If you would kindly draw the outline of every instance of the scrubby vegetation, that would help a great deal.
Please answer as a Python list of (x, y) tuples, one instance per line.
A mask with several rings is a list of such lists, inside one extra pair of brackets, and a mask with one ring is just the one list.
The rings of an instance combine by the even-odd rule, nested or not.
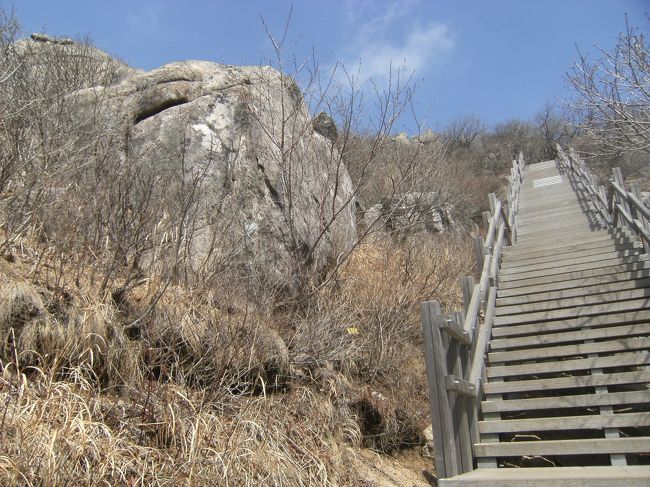
[[(0, 289), (0, 483), (11, 485), (115, 484), (132, 485), (362, 485), (360, 447), (386, 454), (420, 446), (428, 415), (418, 311), (418, 302), (432, 297), (455, 308), (460, 298), (455, 285), (459, 278), (473, 271), (467, 234), (436, 235), (393, 225), (391, 233), (361, 219), (359, 243), (323, 271), (297, 260), (298, 285), (271, 284), (238, 260), (238, 247), (228, 247), (228, 220), (215, 237), (214, 258), (198, 269), (188, 264), (198, 212), (208, 188), (207, 170), (190, 169), (182, 163), (132, 165), (113, 149), (123, 144), (124, 128), (101, 117), (102, 96), (91, 111), (77, 103), (75, 93), (89, 86), (107, 86), (119, 81), (130, 69), (83, 42), (38, 46), (16, 39), (20, 32), (16, 19), (2, 12), (1, 168)], [(444, 143), (436, 139), (423, 143), (395, 141), (388, 119), (380, 134), (363, 135), (341, 119), (336, 149), (352, 172), (357, 199), (367, 207), (393, 200), (404, 192), (435, 194), (437, 205), (461, 202), (462, 193), (454, 189), (455, 170), (445, 157)]]
[[(349, 169), (358, 206), (359, 242), (319, 269), (310, 264), (304, 249), (296, 249), (296, 285), (269, 282), (240, 260), (237, 247), (228, 240), (231, 221), (223, 220), (209, 259), (199, 269), (189, 264), (210, 168), (187, 168), (182, 161), (134, 166), (117, 156), (114, 147), (125, 143), (123, 127), (104, 122), (100, 92), (92, 110), (79, 108), (73, 93), (90, 86), (107, 86), (125, 77), (131, 69), (82, 41), (37, 51), (17, 40), (21, 33), (17, 19), (0, 9), (0, 330), (0, 485), (367, 485), (359, 469), (361, 447), (389, 455), (420, 446), (429, 415), (418, 309), (418, 302), (435, 298), (447, 309), (461, 308), (458, 279), (475, 272), (470, 237), (487, 205), (487, 193), (500, 191), (511, 159), (522, 150), (531, 161), (554, 157), (553, 147), (572, 135), (549, 105), (531, 122), (511, 121), (488, 130), (472, 116), (455, 121), (442, 133), (426, 132), (410, 139), (395, 135), (393, 127), (413, 94), (398, 82), (378, 103), (384, 108), (374, 132), (357, 124), (361, 118), (354, 96), (344, 100), (342, 90), (316, 96), (340, 125), (333, 142), (334, 165)], [(404, 202), (414, 207), (423, 201), (430, 207), (452, 206), (461, 230), (436, 234), (421, 227)], [(280, 140), (282, 164), (291, 164), (291, 150)], [(379, 219), (367, 216), (371, 207), (387, 210)]]
[(647, 38), (648, 18), (644, 26), (631, 26), (626, 19), (625, 28), (619, 35), (617, 44), (611, 49), (599, 48), (595, 60), (579, 50), (578, 60), (565, 77), (575, 95), (566, 103), (569, 122), (578, 129), (575, 147), (588, 157), (593, 167), (602, 178), (610, 177), (612, 167), (621, 167), (625, 175), (637, 179), (646, 191), (650, 190), (650, 174), (648, 160), (650, 153), (650, 134), (647, 127), (650, 116), (650, 95), (648, 91), (650, 80), (650, 45)]

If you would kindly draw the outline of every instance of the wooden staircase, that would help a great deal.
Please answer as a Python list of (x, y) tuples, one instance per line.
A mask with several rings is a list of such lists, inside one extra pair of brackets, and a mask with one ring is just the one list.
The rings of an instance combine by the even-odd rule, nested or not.
[[(448, 458), (435, 466), (445, 469), (438, 482), (442, 486), (650, 486), (650, 267), (647, 236), (648, 212), (630, 205), (627, 198), (616, 198), (616, 187), (608, 204), (604, 191), (596, 186), (575, 153), (568, 157), (560, 150), (560, 159), (513, 170), (513, 177), (522, 172), (515, 196), (511, 190), (509, 209), (492, 214), (490, 222), (496, 234), (499, 223), (504, 230), (492, 246), (484, 246), (479, 261), (489, 260), (488, 277), (476, 286), (467, 284), (465, 313), (454, 324), (465, 332), (466, 365), (450, 356), (450, 352), (462, 355), (458, 346), (429, 346), (429, 354), (443, 354), (453, 370), (440, 361), (428, 383), (448, 376), (445, 396), (436, 400), (448, 400), (452, 428), (439, 427), (440, 436), (452, 434), (452, 441), (437, 442)], [(449, 344), (447, 328), (455, 315), (424, 316), (425, 340), (439, 337), (443, 345)], [(466, 316), (472, 313), (471, 293), (483, 298), (483, 320)], [(508, 228), (514, 245), (500, 247)], [(483, 366), (479, 377), (470, 373), (479, 359)], [(440, 403), (432, 416), (444, 419)], [(614, 183), (620, 190), (624, 183), (615, 176)], [(617, 217), (617, 209), (627, 214)], [(456, 463), (449, 451), (456, 452)]]

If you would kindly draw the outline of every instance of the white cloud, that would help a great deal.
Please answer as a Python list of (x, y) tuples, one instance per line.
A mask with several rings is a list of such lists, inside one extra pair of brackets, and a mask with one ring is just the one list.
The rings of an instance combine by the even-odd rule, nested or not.
[(377, 81), (387, 79), (391, 65), (393, 70), (402, 69), (408, 74), (413, 72), (418, 73), (429, 63), (434, 63), (453, 48), (453, 42), (449, 33), (448, 27), (442, 24), (433, 23), (424, 28), (415, 27), (403, 42), (386, 42), (374, 44), (370, 42), (359, 53), (360, 77), (363, 80), (373, 79)]
[(393, 76), (398, 69), (408, 76), (413, 72), (417, 75), (431, 66), (440, 62), (454, 47), (453, 37), (447, 25), (436, 22), (430, 22), (424, 25), (417, 20), (416, 1), (395, 2), (384, 6), (381, 15), (367, 15), (373, 3), (356, 2), (347, 4), (347, 16), (356, 33), (342, 53), (342, 62), (348, 71), (355, 74), (358, 82), (364, 83), (372, 79), (375, 83), (384, 84), (388, 79), (392, 67)]

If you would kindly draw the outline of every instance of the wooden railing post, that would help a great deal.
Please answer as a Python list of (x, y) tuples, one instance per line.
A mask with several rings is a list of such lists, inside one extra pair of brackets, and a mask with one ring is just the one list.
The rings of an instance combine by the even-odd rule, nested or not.
[[(650, 233), (650, 218), (648, 217), (640, 210), (636, 212), (639, 220), (642, 227), (646, 232)], [(638, 201), (642, 205), (643, 205), (641, 192), (638, 183), (630, 183), (630, 190), (632, 194)], [(644, 249), (647, 254), (650, 254), (650, 241), (644, 238), (642, 238)]]
[(494, 193), (490, 193), (488, 196), (489, 201), (490, 209), (491, 214), (494, 215), (496, 207), (497, 201), (496, 195)]
[(464, 313), (467, 314), (470, 304), (475, 285), (475, 281), (473, 277), (469, 276), (461, 279), (460, 285), (462, 290), (463, 296), (464, 309)]
[[(433, 430), (436, 468), (439, 478), (451, 477), (474, 468), (473, 445), (479, 442), (478, 420), (480, 407), (480, 379), (470, 380), (471, 373), (484, 372), (484, 357), (486, 350), (485, 333), (489, 333), (495, 300), (494, 285), (498, 280), (502, 246), (515, 242), (519, 192), (524, 164), (521, 154), (513, 163), (511, 174), (511, 189), (507, 208), (494, 194), (489, 194), (490, 212), (483, 213), (487, 231), (485, 240), (480, 236), (475, 239), (475, 252), (481, 276), (477, 285), (472, 277), (466, 277), (461, 280), (464, 313), (442, 314), (439, 303), (432, 301), (421, 303), (421, 311), (429, 392), (429, 404)], [(486, 311), (483, 319), (481, 311)]]
[[(447, 345), (447, 363), (449, 374), (444, 378), (447, 384), (451, 381), (454, 387), (447, 386), (447, 396), (450, 406), (454, 428), (457, 462), (460, 473), (469, 471), (473, 469), (473, 455), (468, 420), (467, 400), (469, 396), (457, 386), (469, 376), (469, 353), (467, 347), (457, 340), (447, 335), (442, 337), (443, 345)], [(453, 313), (441, 317), (445, 322), (461, 329), (465, 317), (464, 313)]]
[(640, 195), (638, 188), (632, 187), (629, 192), (626, 188), (622, 173), (620, 168), (614, 168), (612, 178), (610, 182), (611, 195), (610, 203), (613, 213), (612, 221), (614, 226), (621, 226), (621, 220), (624, 222), (622, 226), (637, 235), (643, 244), (645, 253), (650, 253), (650, 229), (648, 229), (647, 223), (650, 219), (650, 209), (644, 205), (639, 197)]
[(486, 229), (489, 226), (491, 215), (489, 211), (483, 211), (482, 214), (483, 224)]
[(474, 250), (475, 256), (477, 263), (477, 270), (482, 270), (484, 258), (485, 256), (484, 241), (483, 237), (479, 235), (474, 238)]
[[(619, 195), (612, 187), (611, 191), (613, 195), (614, 201), (614, 211), (617, 213), (614, 219), (616, 223), (620, 223), (620, 216), (621, 209), (629, 214), (629, 207), (626, 200)], [(624, 179), (621, 170), (618, 166), (612, 169), (612, 181), (617, 184), (620, 188), (625, 189)], [(623, 226), (628, 227), (628, 223), (624, 217), (623, 220)]]
[(451, 410), (449, 406), (445, 381), (447, 374), (446, 354), (442, 343), (439, 318), (441, 311), (439, 303), (435, 301), (421, 302), (421, 314), (423, 329), (427, 375), (429, 390), (429, 403), (432, 423), (436, 471), (439, 478), (446, 478), (451, 477), (459, 473)]

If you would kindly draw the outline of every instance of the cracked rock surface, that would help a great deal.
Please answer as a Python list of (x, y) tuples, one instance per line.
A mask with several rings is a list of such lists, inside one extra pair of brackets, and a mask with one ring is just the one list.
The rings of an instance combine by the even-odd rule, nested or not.
[[(119, 82), (105, 86), (94, 86), (72, 93), (81, 120), (100, 118), (119, 134), (115, 149), (126, 162), (168, 170), (183, 171), (188, 182), (201, 178), (201, 216), (193, 221), (192, 266), (201, 267), (217, 251), (230, 256), (251, 272), (257, 272), (264, 282), (291, 286), (298, 261), (320, 270), (355, 243), (356, 236), (354, 191), (347, 169), (336, 162), (339, 156), (331, 140), (317, 131), (299, 89), (292, 79), (269, 67), (242, 67), (199, 61), (188, 61), (169, 64), (149, 72), (133, 71)], [(335, 132), (335, 126), (329, 126), (327, 136)]]

